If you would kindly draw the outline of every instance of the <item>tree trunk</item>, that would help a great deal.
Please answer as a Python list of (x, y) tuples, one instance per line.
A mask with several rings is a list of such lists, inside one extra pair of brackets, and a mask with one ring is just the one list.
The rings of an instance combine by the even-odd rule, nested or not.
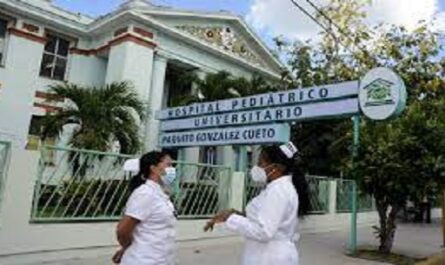
[(380, 245), (379, 249), (381, 249), (381, 247), (386, 239), (386, 225), (388, 205), (380, 200), (379, 201), (376, 197), (376, 207), (378, 212), (379, 218), (379, 228), (377, 232), (377, 237), (378, 237), (380, 241)]
[(378, 235), (380, 242), (379, 251), (383, 253), (390, 253), (392, 248), (395, 236), (396, 228), (396, 216), (400, 208), (396, 206), (391, 206), (391, 210), (388, 212), (389, 204), (376, 200), (376, 203), (379, 216), (380, 226), (378, 231)]

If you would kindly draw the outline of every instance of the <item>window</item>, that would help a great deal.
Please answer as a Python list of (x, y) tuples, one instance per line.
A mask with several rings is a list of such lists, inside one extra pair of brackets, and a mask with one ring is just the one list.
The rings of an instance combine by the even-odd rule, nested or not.
[(7, 31), (8, 21), (1, 19), (0, 20), (0, 65), (2, 65), (6, 48), (6, 37)]
[[(29, 130), (28, 135), (28, 140), (26, 145), (26, 149), (36, 151), (42, 146), (56, 146), (56, 138), (49, 137), (43, 141), (41, 140), (42, 132), (42, 121), (45, 116), (33, 115), (31, 118)], [(56, 156), (55, 150), (51, 149), (45, 149), (45, 152), (42, 157), (45, 165), (50, 166), (55, 166), (55, 154)]]
[(42, 122), (43, 116), (41, 116), (33, 115), (31, 119), (29, 131), (29, 135), (31, 135), (40, 136), (42, 132), (41, 124)]
[(47, 35), (48, 40), (45, 46), (43, 56), (40, 72), (40, 75), (53, 79), (60, 80), (64, 80), (67, 65), (68, 53), (70, 42), (62, 38), (52, 35)]
[(28, 135), (28, 140), (27, 144), (26, 149), (31, 150), (36, 150), (38, 149), (40, 144), (41, 128), (41, 123), (43, 116), (41, 116), (33, 115), (31, 119)]
[(208, 146), (210, 147), (203, 147), (201, 150), (201, 152), (200, 159), (202, 163), (207, 164), (215, 165), (216, 163), (216, 157), (217, 151), (216, 153), (216, 148), (212, 146)]

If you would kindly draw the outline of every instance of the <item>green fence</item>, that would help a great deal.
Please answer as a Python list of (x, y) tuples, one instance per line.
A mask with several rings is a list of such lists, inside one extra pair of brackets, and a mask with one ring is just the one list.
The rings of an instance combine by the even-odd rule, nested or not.
[(176, 206), (178, 214), (181, 218), (205, 218), (213, 216), (219, 211), (228, 207), (230, 195), (230, 186), (232, 174), (231, 168), (222, 166), (205, 164), (187, 163), (178, 163), (176, 167), (178, 171), (180, 180), (177, 184), (177, 188), (172, 200)]
[[(129, 156), (91, 151), (44, 146), (41, 150), (37, 180), (35, 185), (31, 220), (37, 222), (90, 221), (108, 221), (120, 219), (130, 192), (128, 188), (131, 175), (122, 171), (122, 165)], [(222, 166), (180, 162), (176, 162), (178, 180), (173, 189), (172, 196), (179, 218), (185, 219), (210, 217), (220, 210), (229, 206), (231, 181), (232, 173), (231, 168)], [(336, 180), (323, 177), (307, 176), (310, 195), (310, 214), (324, 214), (329, 212), (329, 201), (331, 182), (337, 181), (336, 212), (350, 212), (352, 208), (352, 194), (353, 180)], [(247, 175), (244, 196), (244, 205), (261, 192), (263, 186), (255, 183)], [(371, 196), (359, 196), (357, 205), (359, 211), (370, 211), (374, 209)], [(0, 176), (3, 176), (9, 150), (9, 145), (0, 143)]]
[[(351, 212), (352, 206), (352, 190), (354, 182), (353, 180), (335, 179), (325, 177), (311, 176), (306, 177), (308, 183), (310, 204), (309, 214), (325, 214), (329, 212), (329, 196), (331, 187), (330, 182), (336, 182), (336, 207), (335, 211), (338, 213), (344, 213)], [(246, 188), (244, 202), (244, 206), (252, 199), (260, 193), (264, 186), (254, 183), (247, 175), (246, 182)], [(372, 197), (368, 195), (362, 194), (359, 191), (359, 195), (357, 199), (357, 209), (359, 212), (374, 211), (375, 209)]]
[(309, 214), (324, 214), (329, 212), (329, 183), (330, 179), (325, 177), (309, 176), (308, 175), (307, 179), (309, 190), (309, 197), (310, 201)]
[[(120, 219), (130, 192), (128, 186), (131, 175), (122, 171), (123, 162), (130, 157), (124, 155), (46, 146), (41, 148), (41, 155), (38, 174), (34, 192), (33, 205), (31, 220), (37, 222), (90, 221), (110, 221)], [(201, 218), (215, 214), (218, 210), (225, 207), (228, 200), (231, 172), (230, 168), (225, 167), (177, 162), (176, 166), (178, 170), (178, 181), (172, 198), (180, 218)]]
[(7, 174), (8, 167), (11, 148), (11, 144), (8, 142), (0, 141), (0, 206), (2, 201), (3, 195), (3, 191), (4, 191)]
[[(329, 208), (329, 180), (328, 178), (312, 176), (307, 176), (307, 180), (309, 189), (310, 201), (310, 207), (309, 214), (323, 214), (328, 212)], [(264, 185), (258, 184), (252, 181), (249, 175), (247, 175), (246, 180), (244, 203), (244, 207), (252, 199), (259, 194), (264, 187)]]
[[(354, 182), (353, 180), (341, 179), (337, 180), (337, 193), (336, 212), (341, 213), (351, 212), (352, 206), (352, 190)], [(357, 200), (357, 210), (360, 212), (372, 211), (376, 209), (373, 205), (373, 198), (370, 196), (359, 192)]]

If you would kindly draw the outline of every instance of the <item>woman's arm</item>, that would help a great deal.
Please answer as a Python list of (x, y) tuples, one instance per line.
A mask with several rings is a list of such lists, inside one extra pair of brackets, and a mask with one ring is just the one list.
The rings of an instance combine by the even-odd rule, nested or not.
[(281, 191), (280, 189), (274, 189), (269, 192), (262, 202), (258, 209), (257, 218), (253, 220), (237, 214), (230, 215), (225, 221), (224, 227), (231, 231), (239, 234), (249, 239), (264, 242), (270, 241), (276, 233), (280, 225), (282, 219), (286, 211), (288, 200), (286, 193)]
[(142, 221), (147, 219), (152, 209), (152, 205), (156, 202), (151, 192), (142, 190), (140, 190), (132, 193), (127, 203), (125, 211), (124, 216), (120, 221), (117, 227), (116, 233), (118, 242), (124, 249), (129, 247), (133, 239), (133, 233), (137, 225)]
[(119, 223), (117, 227), (116, 233), (117, 235), (117, 239), (119, 243), (124, 249), (128, 248), (131, 244), (133, 239), (133, 233), (136, 226), (140, 221), (138, 219), (128, 216), (124, 216)]
[(214, 230), (213, 229), (215, 224), (222, 223), (226, 221), (232, 214), (236, 214), (241, 216), (245, 216), (245, 213), (234, 209), (233, 208), (231, 209), (227, 209), (222, 211), (215, 215), (212, 219), (207, 222), (204, 228), (204, 230), (205, 232)]
[(133, 233), (136, 226), (140, 221), (139, 220), (129, 216), (124, 216), (120, 221), (118, 224), (116, 231), (117, 241), (118, 241), (121, 248), (113, 255), (112, 260), (115, 264), (120, 264), (123, 256), (126, 250), (131, 244), (133, 240)]

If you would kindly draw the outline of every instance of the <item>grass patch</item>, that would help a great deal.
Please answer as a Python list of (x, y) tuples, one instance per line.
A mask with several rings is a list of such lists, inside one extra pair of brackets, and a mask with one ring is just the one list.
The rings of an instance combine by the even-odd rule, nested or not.
[(356, 254), (352, 257), (358, 258), (375, 261), (388, 263), (396, 265), (414, 265), (419, 262), (425, 260), (406, 256), (394, 253), (386, 254), (381, 253), (376, 250), (358, 250)]
[(419, 263), (416, 265), (441, 265), (445, 264), (445, 252), (442, 252), (442, 253), (436, 256), (432, 257), (425, 261)]

